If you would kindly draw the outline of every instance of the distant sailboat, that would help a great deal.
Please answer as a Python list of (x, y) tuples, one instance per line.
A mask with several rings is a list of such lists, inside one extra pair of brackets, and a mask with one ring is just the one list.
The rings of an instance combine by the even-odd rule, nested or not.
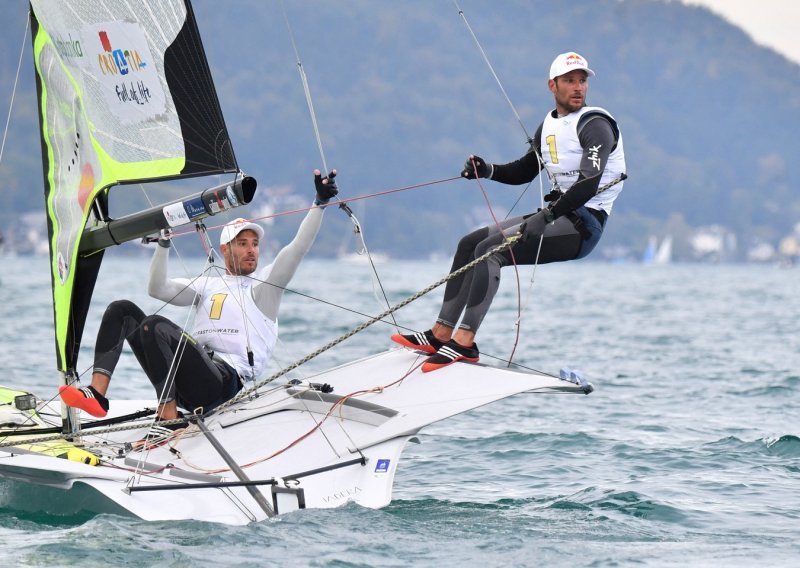
[(642, 258), (642, 263), (647, 264), (667, 264), (671, 262), (672, 256), (672, 235), (666, 235), (659, 245), (657, 238), (654, 235), (649, 238), (647, 247), (644, 252)]
[(667, 264), (671, 262), (672, 258), (672, 239), (671, 235), (667, 235), (662, 241), (657, 250), (654, 260), (654, 264)]

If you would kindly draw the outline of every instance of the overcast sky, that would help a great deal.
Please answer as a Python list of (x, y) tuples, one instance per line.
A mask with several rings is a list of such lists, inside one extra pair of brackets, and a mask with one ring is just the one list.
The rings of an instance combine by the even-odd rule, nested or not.
[(800, 1), (796, 0), (680, 0), (686, 4), (705, 6), (748, 32), (756, 43), (770, 47), (781, 53), (800, 65)]

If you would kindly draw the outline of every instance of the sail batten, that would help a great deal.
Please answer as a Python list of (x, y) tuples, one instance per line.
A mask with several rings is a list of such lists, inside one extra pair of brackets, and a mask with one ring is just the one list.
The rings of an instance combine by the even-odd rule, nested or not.
[(162, 0), (158, 3), (118, 0), (30, 0), (41, 134), (56, 336), (57, 365), (62, 374), (74, 371), (84, 322), (102, 257), (94, 253), (89, 261), (85, 257), (87, 248), (96, 253), (103, 247), (88, 247), (82, 243), (88, 223), (94, 225), (94, 201), (101, 197), (103, 203), (126, 183), (155, 181), (239, 172), (239, 170), (189, 0)]

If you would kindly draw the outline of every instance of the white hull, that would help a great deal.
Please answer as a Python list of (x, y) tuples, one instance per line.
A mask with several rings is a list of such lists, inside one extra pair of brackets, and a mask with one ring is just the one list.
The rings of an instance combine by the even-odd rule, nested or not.
[[(238, 478), (196, 424), (166, 445), (145, 452), (126, 449), (124, 444), (140, 439), (146, 432), (146, 422), (139, 429), (99, 433), (100, 429), (83, 431), (82, 445), (103, 460), (98, 467), (6, 446), (0, 448), (0, 478), (54, 488), (59, 496), (39, 505), (29, 500), (23, 484), (11, 483), (0, 497), (7, 507), (15, 504), (57, 513), (92, 512), (126, 512), (146, 520), (193, 519), (236, 525), (263, 520), (275, 511), (279, 514), (303, 508), (331, 508), (350, 502), (377, 509), (391, 502), (394, 477), (404, 445), (426, 425), (516, 394), (527, 392), (589, 392), (591, 388), (542, 374), (459, 363), (426, 375), (418, 370), (422, 355), (403, 349), (395, 349), (324, 372), (308, 379), (314, 383), (328, 383), (335, 388), (329, 395), (303, 385), (265, 388), (257, 398), (244, 401), (206, 419), (204, 425), (252, 482), (266, 482), (249, 487), (220, 485), (240, 482)], [(120, 416), (154, 406), (154, 401), (112, 401), (113, 415)], [(170, 486), (159, 491), (142, 489)], [(68, 510), (59, 512), (59, 503)], [(56, 415), (61, 409), (49, 408)]]

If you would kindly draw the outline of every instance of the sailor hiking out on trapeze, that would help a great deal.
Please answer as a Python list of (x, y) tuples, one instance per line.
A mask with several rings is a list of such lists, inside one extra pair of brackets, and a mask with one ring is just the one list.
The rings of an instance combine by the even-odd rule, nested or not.
[(488, 163), (476, 154), (468, 157), (461, 174), (465, 179), (485, 178), (505, 184), (518, 185), (531, 182), (544, 169), (553, 187), (545, 199), (549, 205), (535, 213), (512, 218), (473, 231), (460, 240), (453, 259), (451, 273), (502, 244), (508, 235), (521, 234), (520, 240), (447, 282), (440, 312), (432, 328), (424, 332), (392, 335), (391, 339), (399, 344), (431, 354), (422, 365), (422, 371), (429, 372), (459, 361), (476, 362), (480, 359), (475, 337), (498, 289), (502, 267), (512, 265), (530, 265), (573, 260), (585, 257), (594, 249), (602, 234), (614, 202), (622, 189), (625, 176), (625, 162), (622, 137), (615, 119), (603, 108), (586, 106), (588, 79), (595, 75), (584, 58), (577, 53), (569, 52), (557, 55), (550, 68), (548, 87), (554, 96), (555, 108), (547, 114), (535, 133), (531, 150), (516, 161), (501, 165)]

